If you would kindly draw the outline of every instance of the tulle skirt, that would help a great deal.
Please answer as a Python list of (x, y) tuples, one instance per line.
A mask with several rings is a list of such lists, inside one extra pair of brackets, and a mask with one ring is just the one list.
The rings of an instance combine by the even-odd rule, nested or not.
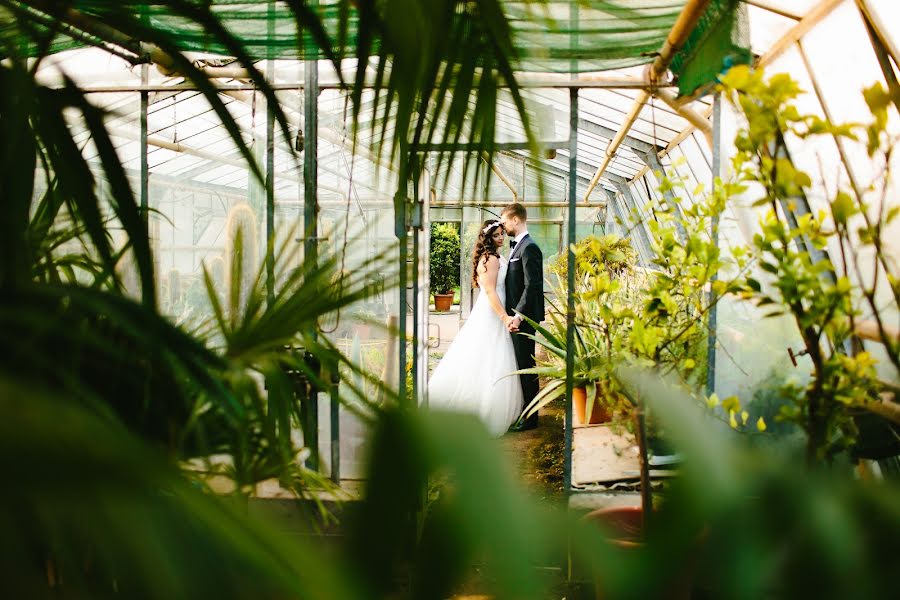
[(475, 414), (481, 418), (493, 436), (498, 437), (507, 431), (508, 427), (516, 421), (522, 411), (523, 397), (519, 376), (513, 374), (517, 367), (511, 336), (501, 320), (493, 311), (485, 294), (480, 294), (469, 318), (460, 330), (433, 373), (428, 386), (430, 407)]

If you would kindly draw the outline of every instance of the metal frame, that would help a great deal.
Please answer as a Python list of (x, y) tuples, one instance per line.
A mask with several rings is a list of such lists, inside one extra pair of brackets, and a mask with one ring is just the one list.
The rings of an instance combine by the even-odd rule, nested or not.
[[(721, 100), (718, 96), (706, 112), (691, 111), (674, 99), (664, 78), (669, 61), (684, 42), (710, 0), (689, 0), (665, 44), (643, 78), (609, 77), (523, 77), (518, 83), (520, 88), (567, 90), (570, 110), (568, 140), (543, 143), (544, 150), (561, 150), (568, 154), (537, 166), (567, 179), (566, 202), (547, 202), (542, 205), (568, 209), (565, 218), (569, 243), (576, 242), (576, 208), (588, 206), (607, 206), (606, 223), (633, 205), (637, 209), (633, 184), (651, 172), (659, 178), (665, 173), (661, 159), (699, 130), (711, 140), (713, 180), (721, 171)], [(303, 91), (304, 99), (302, 128), (306, 142), (303, 163), (303, 229), (304, 260), (316, 262), (318, 247), (318, 138), (327, 139), (318, 124), (318, 97), (321, 90), (343, 90), (343, 83), (331, 80), (319, 81), (318, 60), (304, 60), (303, 81), (271, 84), (275, 91)], [(394, 198), (395, 233), (400, 243), (399, 260), (400, 265), (397, 384), (401, 402), (405, 407), (407, 343), (406, 338), (408, 238), (411, 226), (409, 218), (408, 177), (420, 171), (400, 169), (400, 186)], [(743, 0), (747, 4), (796, 21), (795, 25), (758, 60), (758, 66), (768, 65), (793, 46), (799, 50), (826, 118), (830, 118), (829, 110), (800, 39), (839, 5), (843, 0), (822, 0), (805, 15), (797, 15), (771, 5), (767, 0)], [(153, 92), (174, 93), (197, 90), (192, 84), (149, 84), (149, 64), (143, 60), (140, 85), (112, 85), (86, 86), (83, 91), (94, 94), (133, 92), (140, 93), (140, 206), (145, 219), (149, 212), (149, 145), (153, 144), (148, 131), (149, 95)], [(690, 124), (670, 139), (664, 149), (629, 134), (648, 100), (654, 95), (660, 98)], [(579, 94), (588, 89), (631, 89), (639, 91), (617, 131), (580, 115), (579, 103), (595, 102)], [(275, 191), (275, 136), (272, 110), (267, 110), (266, 135), (266, 214), (268, 295), (273, 295), (274, 265), (271, 253), (274, 233)], [(572, 492), (572, 386), (573, 358), (567, 355), (564, 477), (566, 493)], [(104, 50), (124, 55), (109, 46), (110, 42), (135, 53), (138, 64), (142, 55), (164, 63), (165, 57), (129, 40), (109, 41), (110, 31), (84, 29)], [(578, 160), (579, 127), (586, 134), (609, 140), (600, 167)], [(878, 58), (883, 67), (888, 55), (896, 62), (898, 49), (884, 42), (880, 24), (871, 20), (865, 0), (855, 0), (867, 23)], [(331, 477), (340, 482), (339, 415), (337, 394), (333, 387), (331, 403)], [(715, 391), (717, 314), (714, 305), (709, 314), (707, 391)], [(464, 227), (468, 208), (500, 205), (492, 202), (432, 202), (427, 186), (424, 192), (416, 185), (413, 201), (424, 199), (432, 207), (459, 207), (463, 209), (461, 223)], [(568, 252), (567, 344), (574, 344), (573, 252)], [(610, 172), (621, 148), (628, 148), (645, 163), (636, 173), (617, 164), (629, 177)], [(254, 92), (255, 86), (245, 83), (218, 84), (219, 91), (237, 97), (239, 92)], [(636, 231), (642, 257), (646, 262), (650, 251), (650, 241), (645, 226), (639, 225)], [(419, 271), (414, 268), (412, 309), (417, 318), (423, 309), (418, 295)], [(413, 333), (415, 367), (420, 367), (419, 336), (426, 335), (416, 318)], [(840, 139), (835, 142), (854, 189), (859, 187)], [(420, 260), (426, 231), (414, 232), (413, 264)], [(467, 145), (430, 145), (424, 152), (467, 150)], [(588, 201), (603, 178), (605, 199), (588, 205)], [(527, 150), (527, 143), (497, 144), (498, 151)], [(310, 466), (318, 467), (318, 440), (309, 440), (313, 453)], [(578, 181), (589, 183), (581, 204), (577, 204)], [(423, 382), (415, 379), (413, 391), (421, 394)], [(718, 222), (713, 223), (711, 235), (718, 242)], [(594, 171), (590, 179), (579, 174)], [(532, 159), (526, 156), (522, 168)], [(611, 182), (617, 193), (608, 189)], [(371, 156), (373, 164), (381, 163)]]
[[(717, 336), (717, 304), (712, 286), (710, 286), (709, 294), (710, 302), (710, 309), (708, 315), (707, 364), (707, 373), (706, 390), (708, 395), (714, 394), (716, 387), (716, 358)], [(713, 155), (712, 162), (711, 185), (715, 186), (715, 180), (721, 176), (721, 153), (722, 131), (721, 123), (722, 115), (722, 94), (716, 93), (713, 107), (713, 138), (712, 151)], [(711, 241), (717, 248), (719, 243), (719, 216), (715, 214), (711, 217), (710, 232)], [(715, 281), (715, 275), (710, 281)]]

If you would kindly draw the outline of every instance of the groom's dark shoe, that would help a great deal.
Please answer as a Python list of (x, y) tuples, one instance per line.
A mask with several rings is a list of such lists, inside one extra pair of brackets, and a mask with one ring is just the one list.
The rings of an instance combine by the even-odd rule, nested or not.
[(538, 415), (533, 415), (526, 419), (520, 419), (507, 430), (510, 432), (519, 432), (523, 431), (536, 429), (538, 426)]

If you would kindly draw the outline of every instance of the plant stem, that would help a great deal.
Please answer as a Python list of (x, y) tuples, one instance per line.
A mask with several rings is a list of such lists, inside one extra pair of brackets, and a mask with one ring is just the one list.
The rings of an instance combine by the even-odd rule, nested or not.
[(636, 400), (637, 436), (640, 458), (640, 487), (641, 495), (643, 527), (642, 528), (644, 535), (646, 536), (650, 521), (652, 520), (653, 506), (653, 501), (649, 470), (649, 465), (646, 435), (647, 436), (645, 413), (645, 407), (638, 394)]

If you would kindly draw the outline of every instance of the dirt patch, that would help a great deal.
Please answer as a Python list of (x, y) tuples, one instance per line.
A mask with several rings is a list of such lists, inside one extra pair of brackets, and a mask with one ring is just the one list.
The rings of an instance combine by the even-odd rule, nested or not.
[(521, 478), (543, 502), (554, 503), (561, 501), (564, 497), (563, 491), (564, 475), (564, 410), (561, 403), (554, 403), (540, 411), (538, 429), (506, 434), (502, 439), (504, 451), (516, 467)]

